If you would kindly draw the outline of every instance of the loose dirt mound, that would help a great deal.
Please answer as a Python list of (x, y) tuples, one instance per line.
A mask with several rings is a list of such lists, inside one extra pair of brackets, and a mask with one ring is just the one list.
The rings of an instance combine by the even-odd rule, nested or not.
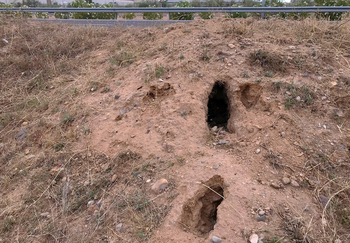
[[(301, 21), (237, 19), (216, 19), (175, 25), (171, 28), (123, 29), (89, 28), (37, 23), (0, 16), (0, 36), (8, 42), (0, 44), (0, 188), (0, 229), (2, 242), (138, 242), (209, 242), (214, 235), (226, 242), (247, 242), (254, 232), (264, 242), (348, 242), (350, 229), (349, 188), (350, 130), (350, 86), (349, 71), (350, 21), (335, 23), (310, 19)], [(168, 181), (167, 189), (157, 196), (150, 187), (162, 177)]]

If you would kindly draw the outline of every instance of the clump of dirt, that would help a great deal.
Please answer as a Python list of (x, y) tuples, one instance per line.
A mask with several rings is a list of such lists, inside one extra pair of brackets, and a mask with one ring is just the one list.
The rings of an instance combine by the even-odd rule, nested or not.
[(219, 175), (215, 175), (207, 181), (202, 183), (203, 184), (203, 188), (196, 192), (194, 197), (190, 199), (184, 204), (181, 218), (180, 222), (181, 226), (183, 226), (185, 230), (201, 236), (206, 237), (211, 230), (213, 230), (215, 225), (217, 221), (217, 213), (218, 207), (224, 199), (225, 188), (224, 184), (224, 180)]

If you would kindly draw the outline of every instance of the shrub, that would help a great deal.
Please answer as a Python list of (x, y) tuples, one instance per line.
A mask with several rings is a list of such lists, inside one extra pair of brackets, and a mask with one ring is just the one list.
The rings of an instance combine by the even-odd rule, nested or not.
[(61, 12), (55, 12), (54, 16), (56, 17), (54, 18), (61, 19), (67, 19), (68, 18), (67, 13)]
[(122, 17), (124, 19), (129, 19), (130, 20), (135, 18), (135, 16), (136, 18), (135, 13), (124, 13)]
[[(84, 13), (72, 13), (71, 12), (70, 17), (76, 19), (114, 19), (115, 17), (115, 13), (100, 13), (86, 12)], [(68, 5), (69, 7), (82, 8), (92, 8), (96, 7), (96, 4), (92, 2), (90, 3), (87, 2), (83, 0), (75, 0)], [(55, 13), (55, 17), (58, 18), (67, 18), (67, 14), (65, 13)], [(102, 8), (109, 8), (113, 7), (113, 4), (104, 4), (98, 7)]]
[[(162, 13), (148, 12), (149, 13), (145, 12), (147, 13), (143, 13), (143, 19), (148, 20), (154, 20), (161, 19), (163, 18), (163, 14)], [(152, 6), (155, 7), (157, 6)]]
[(199, 16), (203, 19), (212, 19), (214, 16), (214, 14), (209, 12), (201, 12), (203, 13), (199, 13)]
[(48, 12), (38, 12), (35, 14), (36, 18), (42, 19), (46, 19), (50, 17), (49, 16)]
[[(193, 20), (194, 18), (194, 13), (186, 12), (187, 13), (182, 12), (179, 12), (175, 13), (170, 13), (170, 19), (173, 20)], [(190, 3), (186, 1), (184, 2), (180, 2), (175, 5), (175, 7), (183, 7), (183, 8), (187, 7), (191, 7)]]
[[(117, 14), (112, 12), (110, 13), (104, 13), (100, 12), (102, 13), (94, 13), (94, 18), (97, 19), (113, 19), (117, 17)], [(113, 8), (113, 4), (104, 4), (99, 7), (101, 8)]]
[[(315, 5), (318, 6), (349, 6), (350, 4), (350, 0), (315, 0)], [(339, 12), (326, 12), (324, 13), (318, 13), (315, 15), (319, 18), (324, 18), (328, 19), (332, 21), (337, 20), (341, 20), (343, 13)]]

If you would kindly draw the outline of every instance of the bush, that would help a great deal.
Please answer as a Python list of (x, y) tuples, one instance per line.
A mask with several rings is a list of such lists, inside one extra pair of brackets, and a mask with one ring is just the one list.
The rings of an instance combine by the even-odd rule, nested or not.
[(148, 20), (156, 20), (161, 19), (163, 18), (163, 14), (161, 13), (147, 12), (149, 13), (143, 13), (143, 19)]
[(135, 16), (136, 18), (135, 13), (124, 13), (122, 17), (124, 19), (129, 19), (130, 20), (135, 18)]
[(46, 19), (50, 17), (49, 16), (48, 12), (36, 12), (35, 14), (36, 18), (42, 19)]
[[(232, 12), (231, 15), (228, 13), (224, 16), (227, 18), (247, 18), (248, 16), (246, 12)], [(240, 7), (237, 5), (232, 5), (232, 7)]]
[[(186, 12), (187, 13), (182, 12), (179, 12), (175, 13), (170, 13), (170, 19), (173, 20), (193, 20), (194, 18), (194, 13)], [(184, 2), (180, 2), (175, 5), (175, 7), (191, 7), (190, 3), (186, 1)]]
[[(114, 19), (115, 17), (115, 13), (99, 13), (88, 12), (84, 13), (70, 13), (70, 17), (76, 19)], [(92, 8), (96, 7), (96, 4), (92, 2), (90, 3), (87, 2), (83, 0), (75, 0), (68, 5), (68, 7), (83, 8)], [(102, 8), (109, 8), (113, 7), (113, 4), (104, 4), (98, 7)], [(57, 13), (57, 17), (55, 12), (55, 17), (57, 18), (67, 18), (67, 16), (65, 16), (61, 13)]]
[[(350, 0), (315, 0), (315, 5), (318, 6), (349, 6), (350, 4)], [(315, 15), (319, 18), (325, 18), (332, 21), (337, 20), (341, 20), (343, 13), (339, 12), (328, 12), (324, 13), (318, 13)]]
[[(117, 14), (112, 12), (110, 13), (104, 13), (100, 12), (102, 13), (94, 13), (94, 19), (113, 19), (117, 17)], [(104, 4), (99, 7), (101, 8), (113, 8), (113, 4)]]
[(203, 19), (212, 19), (214, 16), (214, 14), (209, 12), (201, 12), (203, 13), (199, 13), (199, 16)]
[(54, 18), (61, 19), (67, 19), (68, 18), (67, 13), (61, 12), (55, 12), (54, 16), (56, 17)]

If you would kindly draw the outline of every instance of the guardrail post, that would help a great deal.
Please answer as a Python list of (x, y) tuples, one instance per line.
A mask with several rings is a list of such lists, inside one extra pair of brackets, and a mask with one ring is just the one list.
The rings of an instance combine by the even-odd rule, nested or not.
[(232, 18), (232, 12), (229, 12), (229, 17)]
[(67, 19), (69, 19), (69, 12), (67, 12)]
[(171, 19), (171, 13), (170, 12), (168, 13), (169, 17), (168, 15), (170, 21)]
[[(266, 0), (262, 0), (262, 7), (265, 7)], [(261, 19), (264, 19), (264, 12), (262, 12), (261, 15)]]
[(115, 14), (115, 19), (117, 20), (118, 13), (116, 11)]

